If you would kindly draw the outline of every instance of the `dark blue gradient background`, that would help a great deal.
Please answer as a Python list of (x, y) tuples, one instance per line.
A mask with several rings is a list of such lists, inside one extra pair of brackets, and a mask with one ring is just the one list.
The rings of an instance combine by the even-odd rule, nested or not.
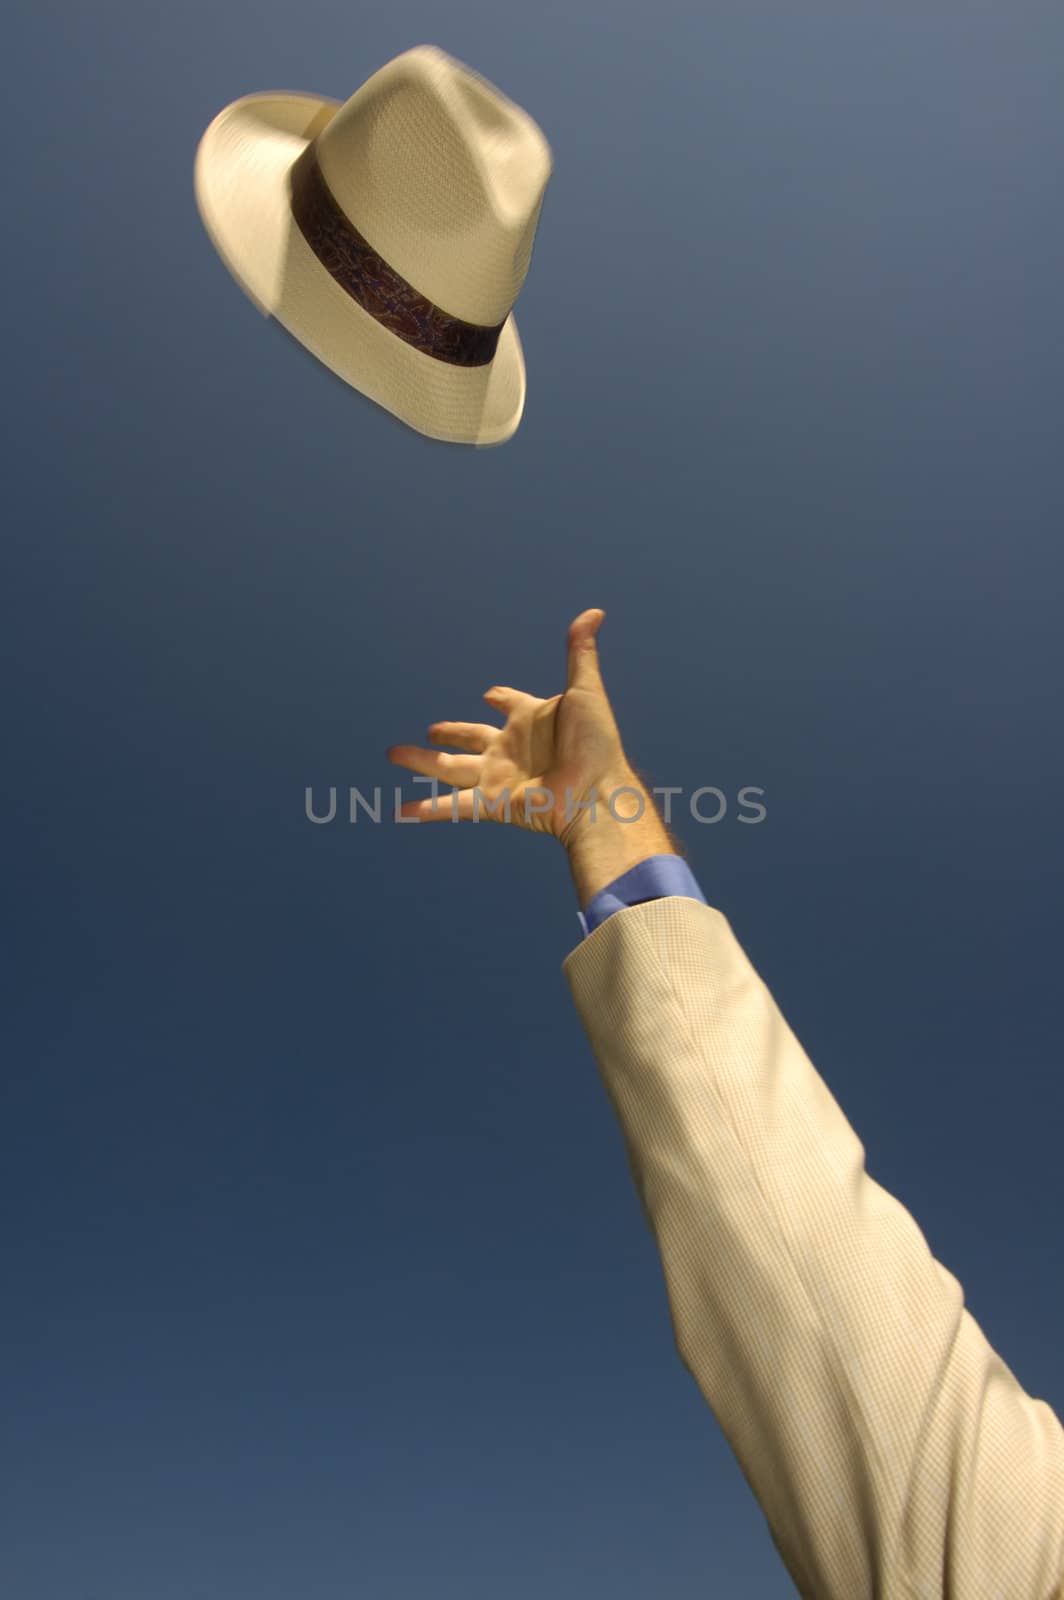
[[(603, 668), (632, 757), (656, 784), (765, 788), (762, 826), (678, 824), (708, 898), (726, 914), (866, 1146), (868, 1171), (910, 1209), (992, 1343), (1028, 1390), (1063, 1413), (1061, 1250), (1062, 526), (1062, 14), (1058, 5), (789, 3), (382, 6), (192, 0), (177, 8), (23, 0), (7, 21), (2, 606), (5, 824), (0, 1585), (13, 1600), (618, 1600), (777, 1597), (795, 1593), (740, 1469), (674, 1349), (660, 1264), (629, 1177), (621, 1139), (559, 970), (580, 932), (563, 852), (516, 830), (308, 824), (304, 787), (412, 785), (383, 755), (439, 717), (476, 718), (494, 681), (552, 695), (564, 686), (564, 627), (586, 605), (604, 606)], [(388, 58), (424, 41), (467, 61), (537, 117), (556, 158), (518, 319), (530, 373), (526, 416), (512, 442), (484, 452), (427, 441), (346, 387), (242, 296), (207, 239), (193, 201), (192, 163), (201, 131), (227, 101), (264, 88), (346, 97)]]

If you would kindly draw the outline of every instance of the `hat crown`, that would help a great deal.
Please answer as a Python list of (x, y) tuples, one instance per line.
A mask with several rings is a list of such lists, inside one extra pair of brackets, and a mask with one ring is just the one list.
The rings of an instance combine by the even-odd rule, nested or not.
[(511, 310), (527, 274), (544, 193), (552, 168), (550, 147), (535, 121), (481, 76), (433, 46), (419, 46), (390, 61), (362, 85), (317, 135), (316, 150), (322, 173), (336, 201), (370, 246), (421, 294), (452, 316), (489, 327), (502, 322)]

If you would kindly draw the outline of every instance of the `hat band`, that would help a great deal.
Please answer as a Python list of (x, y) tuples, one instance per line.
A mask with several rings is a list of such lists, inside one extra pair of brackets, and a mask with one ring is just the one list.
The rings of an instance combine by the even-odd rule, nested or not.
[(317, 157), (315, 142), (311, 141), (291, 168), (291, 211), (309, 247), (334, 280), (377, 322), (412, 347), (440, 361), (464, 367), (478, 367), (491, 363), (505, 319), (495, 327), (482, 326), (451, 316), (418, 292), (370, 246), (339, 206), (328, 187)]

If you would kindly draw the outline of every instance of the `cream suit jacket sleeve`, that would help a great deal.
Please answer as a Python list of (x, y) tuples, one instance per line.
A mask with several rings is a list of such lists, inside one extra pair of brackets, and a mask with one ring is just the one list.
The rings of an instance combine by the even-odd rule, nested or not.
[(620, 1126), (642, 1208), (660, 1252), (677, 1350), (719, 1423), (766, 1517), (772, 1538), (802, 1597), (824, 1600), (1049, 1600), (1064, 1594), (1064, 1429), (1046, 1402), (1028, 1396), (965, 1308), (961, 1284), (932, 1254), (912, 1215), (864, 1171), (864, 1147), (788, 1026), (720, 911), (674, 895), (616, 911), (565, 958), (564, 972)]

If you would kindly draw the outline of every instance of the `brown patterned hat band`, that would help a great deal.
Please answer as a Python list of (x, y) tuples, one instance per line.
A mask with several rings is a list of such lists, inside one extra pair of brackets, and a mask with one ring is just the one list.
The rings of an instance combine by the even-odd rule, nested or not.
[(452, 317), (418, 292), (371, 247), (342, 211), (328, 187), (318, 161), (315, 144), (312, 140), (291, 168), (291, 201), (293, 216), (311, 250), (333, 278), (375, 320), (406, 343), (436, 359), (461, 367), (478, 367), (491, 363), (505, 319), (498, 326), (487, 327)]

